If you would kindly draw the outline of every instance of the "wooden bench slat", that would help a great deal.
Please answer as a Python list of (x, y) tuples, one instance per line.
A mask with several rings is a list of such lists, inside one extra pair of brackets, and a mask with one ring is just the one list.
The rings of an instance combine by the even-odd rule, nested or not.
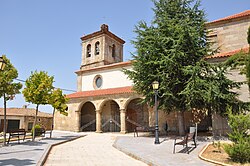
[(23, 136), (23, 142), (25, 139), (26, 133), (25, 129), (16, 129), (8, 131), (9, 134), (8, 143), (9, 144), (10, 139), (14, 137), (17, 137), (18, 139), (18, 143), (20, 143), (19, 139), (20, 137), (18, 136)]
[(175, 146), (177, 145), (181, 145), (186, 146), (186, 148), (189, 155), (188, 144), (188, 142), (193, 141), (196, 148), (195, 132), (193, 132), (191, 133), (186, 134), (186, 135), (183, 140), (179, 141), (181, 142), (176, 142), (177, 139), (175, 139), (174, 144), (174, 148), (173, 153), (175, 153)]
[(137, 126), (136, 128), (135, 126), (134, 133), (134, 138), (136, 134), (137, 138), (138, 136), (138, 132), (152, 132), (152, 134), (155, 130), (155, 127), (149, 127), (141, 126)]

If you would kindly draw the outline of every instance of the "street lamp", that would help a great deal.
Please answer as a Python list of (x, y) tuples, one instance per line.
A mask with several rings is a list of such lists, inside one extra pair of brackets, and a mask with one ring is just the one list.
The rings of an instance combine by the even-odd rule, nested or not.
[(158, 120), (158, 116), (157, 101), (157, 97), (158, 93), (159, 83), (158, 81), (154, 81), (152, 84), (153, 89), (155, 93), (155, 144), (160, 144), (159, 139), (159, 135)]
[(0, 57), (0, 70), (3, 71), (6, 65), (6, 63), (3, 59), (3, 57)]
[[(4, 104), (4, 127), (3, 125), (4, 129), (3, 127), (4, 139), (4, 147), (6, 144), (6, 107), (5, 103)], [(0, 57), (0, 71), (3, 71), (6, 65), (6, 63), (3, 58), (4, 57)], [(4, 93), (4, 102), (5, 102), (5, 91)]]

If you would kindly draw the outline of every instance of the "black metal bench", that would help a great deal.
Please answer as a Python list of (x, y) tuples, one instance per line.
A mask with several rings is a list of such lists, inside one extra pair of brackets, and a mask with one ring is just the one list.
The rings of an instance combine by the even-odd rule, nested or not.
[(20, 141), (20, 136), (24, 137), (23, 138), (23, 142), (25, 139), (26, 133), (25, 129), (16, 129), (8, 131), (9, 134), (8, 143), (9, 144), (10, 139), (14, 137), (17, 137), (18, 139), (18, 143), (20, 143), (19, 139)]
[(196, 149), (196, 147), (195, 132), (191, 132), (193, 133), (189, 133), (184, 137), (185, 138), (180, 141), (181, 142), (176, 142), (177, 139), (175, 139), (174, 144), (174, 148), (173, 153), (175, 153), (175, 146), (178, 145), (182, 145), (183, 147), (186, 146), (187, 153), (189, 154), (188, 143), (188, 142), (193, 141), (195, 146)]
[(134, 136), (135, 138), (135, 134), (138, 138), (138, 132), (150, 132), (154, 133), (155, 131), (155, 127), (147, 127), (143, 126), (139, 126), (135, 128), (134, 131)]

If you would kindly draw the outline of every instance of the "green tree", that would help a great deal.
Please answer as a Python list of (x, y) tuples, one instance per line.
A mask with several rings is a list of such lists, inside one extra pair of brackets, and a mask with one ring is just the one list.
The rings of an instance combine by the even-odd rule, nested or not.
[(220, 64), (214, 65), (209, 64), (203, 61), (199, 61), (196, 66), (190, 66), (186, 68), (186, 72), (191, 75), (191, 76), (184, 89), (181, 94), (185, 96), (186, 100), (185, 102), (189, 109), (195, 108), (200, 109), (205, 109), (209, 111), (210, 114), (215, 112), (224, 115), (227, 113), (227, 108), (230, 106), (238, 107), (242, 102), (237, 99), (238, 94), (231, 89), (236, 89), (240, 88), (241, 82), (236, 82), (229, 80), (226, 76), (227, 72), (227, 68)]
[(250, 162), (250, 155), (249, 157), (250, 151), (250, 114), (246, 114), (242, 113), (238, 114), (232, 114), (232, 112), (229, 112), (228, 119), (229, 124), (232, 131), (229, 135), (229, 139), (234, 143), (226, 145), (225, 146), (225, 150), (233, 161), (243, 163)]
[(139, 22), (135, 29), (137, 36), (133, 43), (137, 51), (133, 57), (135, 61), (133, 61), (133, 71), (126, 70), (125, 72), (134, 83), (134, 89), (140, 94), (144, 95), (145, 97), (144, 101), (153, 106), (153, 91), (150, 84), (155, 80), (160, 81), (159, 93), (161, 97), (158, 105), (160, 109), (168, 112), (173, 111), (178, 111), (178, 118), (179, 134), (184, 135), (184, 111), (187, 110), (186, 97), (182, 93), (191, 77), (191, 74), (185, 72), (186, 68), (190, 66), (194, 66), (206, 55), (208, 55), (209, 48), (206, 38), (205, 21), (205, 15), (203, 10), (199, 9), (200, 1), (190, 0), (154, 0), (154, 10), (155, 16), (152, 21), (152, 25), (147, 25), (147, 23), (143, 21)]
[[(26, 80), (25, 84), (26, 86), (22, 92), (25, 98), (26, 102), (30, 102), (34, 104), (36, 104), (36, 110), (35, 119), (33, 125), (33, 129), (36, 124), (39, 105), (43, 105), (50, 104), (50, 98), (53, 88), (52, 83), (53, 85), (54, 79), (54, 77), (52, 76), (48, 76), (47, 72), (41, 71), (40, 72), (34, 71), (36, 72), (32, 72), (30, 77)], [(32, 142), (33, 141), (35, 140), (35, 133), (34, 135), (35, 130), (33, 130)]]
[(61, 89), (54, 89), (50, 99), (50, 104), (51, 104), (53, 108), (53, 112), (52, 129), (50, 134), (50, 138), (51, 138), (53, 129), (54, 127), (54, 118), (55, 110), (59, 111), (61, 115), (62, 114), (66, 116), (68, 115), (67, 108), (68, 110), (68, 106), (66, 104), (68, 100), (66, 97), (67, 96), (63, 94)]
[(18, 76), (18, 72), (14, 66), (11, 63), (9, 59), (8, 60), (4, 54), (3, 57), (3, 58), (6, 63), (6, 65), (4, 69), (4, 71), (0, 71), (0, 88), (1, 86), (0, 93), (0, 97), (3, 97), (4, 105), (4, 130), (3, 128), (4, 136), (4, 145), (6, 145), (6, 109), (7, 101), (13, 99), (14, 95), (20, 93), (20, 89), (22, 88), (22, 84), (20, 83), (14, 83), (14, 78), (15, 80)]

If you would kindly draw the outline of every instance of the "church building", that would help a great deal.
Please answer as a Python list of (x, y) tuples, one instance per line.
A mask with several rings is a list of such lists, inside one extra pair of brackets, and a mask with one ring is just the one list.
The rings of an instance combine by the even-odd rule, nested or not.
[[(146, 104), (141, 104), (140, 100), (144, 97), (132, 90), (133, 82), (123, 72), (124, 69), (132, 70), (132, 65), (131, 61), (123, 62), (123, 45), (125, 41), (114, 34), (110, 31), (108, 25), (103, 24), (99, 31), (81, 37), (82, 53), (80, 70), (75, 72), (77, 75), (77, 92), (67, 95), (69, 99), (68, 106), (68, 116), (61, 115), (57, 112), (55, 115), (55, 120), (54, 125), (56, 130), (78, 131), (113, 132), (119, 132), (121, 133), (132, 132), (136, 126), (140, 126), (151, 127), (155, 125), (155, 119), (154, 108), (150, 107)], [(244, 12), (212, 22), (206, 24), (209, 30), (213, 30), (209, 37), (222, 47), (224, 51), (206, 59), (211, 62), (216, 62), (223, 58), (228, 57), (226, 52), (231, 52), (243, 49), (247, 46), (245, 41), (240, 41), (247, 38), (247, 31), (245, 27), (250, 27), (250, 10)], [(177, 114), (175, 112), (168, 114), (160, 110), (159, 113), (159, 129), (163, 134), (167, 122), (169, 131), (178, 131)], [(212, 127), (216, 130), (216, 124), (222, 122), (212, 120), (212, 115), (206, 115), (198, 125), (198, 130), (205, 131)], [(185, 127), (186, 131), (193, 123), (194, 116), (194, 112), (187, 112), (184, 115)], [(236, 40), (231, 42), (232, 38)], [(237, 30), (237, 32), (231, 31), (232, 30)], [(217, 125), (219, 129), (221, 125)], [(228, 37), (224, 36), (230, 34)], [(230, 26), (235, 24), (235, 26)]]

